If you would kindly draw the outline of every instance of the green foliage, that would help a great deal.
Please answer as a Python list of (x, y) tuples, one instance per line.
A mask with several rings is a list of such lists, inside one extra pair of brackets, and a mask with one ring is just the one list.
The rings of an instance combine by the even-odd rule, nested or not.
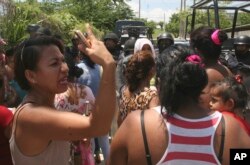
[(180, 19), (180, 14), (176, 13), (175, 13), (170, 17), (170, 21), (167, 25), (166, 23), (165, 30), (166, 31), (171, 33), (175, 36), (178, 36), (179, 35)]
[(153, 21), (148, 21), (150, 22), (145, 22), (146, 26), (150, 29), (148, 29), (149, 38), (151, 38), (152, 40), (154, 32), (154, 31), (156, 28), (157, 24)]
[(52, 30), (53, 33), (56, 34), (61, 35), (66, 42), (69, 42), (72, 36), (71, 37), (70, 31), (78, 24), (79, 24), (78, 20), (72, 15), (68, 13), (61, 12), (57, 12), (57, 13), (51, 15), (47, 15), (45, 19), (41, 22), (42, 26), (47, 27)]
[(38, 15), (39, 15), (40, 11), (38, 7), (35, 5), (31, 6), (27, 3), (22, 3), (24, 4), (19, 4), (15, 6), (13, 5), (9, 6), (11, 7), (8, 11), (4, 17), (2, 17), (1, 25), (2, 29), (2, 36), (8, 40), (9, 45), (15, 45), (23, 40), (26, 36), (26, 28), (29, 23), (36, 23), (39, 19)]
[(54, 34), (58, 34), (62, 36), (65, 41), (68, 42), (72, 36), (72, 30), (77, 28), (84, 29), (85, 23), (87, 22), (91, 23), (94, 27), (94, 31), (96, 35), (100, 37), (107, 31), (112, 31), (114, 28), (115, 22), (120, 19), (129, 19), (133, 17), (133, 12), (126, 3), (122, 0), (117, 1), (111, 0), (65, 0), (60, 3), (54, 0), (46, 0), (39, 2), (36, 0), (28, 0), (24, 1), (13, 1), (12, 5), (8, 9), (8, 13), (1, 18), (0, 17), (1, 33), (2, 37), (6, 38), (11, 45), (14, 45), (20, 42), (27, 37), (26, 29), (27, 25), (32, 23), (36, 23), (44, 27), (50, 28)]
[(161, 21), (157, 24), (161, 27), (161, 30), (163, 30), (164, 23), (165, 22)]
[[(191, 18), (190, 16), (187, 23), (186, 20), (187, 16), (191, 14), (191, 10), (187, 10), (186, 12), (174, 13), (170, 18), (170, 22), (165, 26), (165, 30), (172, 33), (175, 37), (179, 35), (181, 18), (187, 25), (187, 34), (189, 34), (191, 30)], [(208, 17), (207, 12), (205, 12), (201, 10), (202, 11), (196, 11), (195, 23), (195, 27), (193, 28), (197, 28), (201, 26), (208, 26), (215, 27), (214, 20), (215, 20), (213, 11), (210, 11), (210, 26), (208, 22)], [(230, 27), (232, 24), (232, 18), (228, 16), (228, 14), (224, 11), (220, 11), (219, 15), (220, 21), (220, 28), (222, 29), (228, 27)]]
[(237, 22), (239, 26), (240, 25), (250, 24), (250, 18), (249, 13), (239, 13), (237, 21), (238, 19), (239, 21)]
[(115, 23), (117, 20), (128, 19), (132, 18), (133, 14), (132, 11), (126, 3), (122, 2), (107, 0), (65, 0), (64, 3), (67, 7), (67, 10), (71, 13), (77, 17), (77, 19), (86, 21), (87, 22), (91, 22), (94, 26), (103, 31), (111, 31), (114, 29)]

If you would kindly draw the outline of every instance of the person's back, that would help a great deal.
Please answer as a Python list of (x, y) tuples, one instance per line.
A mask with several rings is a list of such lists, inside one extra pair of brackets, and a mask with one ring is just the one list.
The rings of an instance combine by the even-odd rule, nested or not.
[[(142, 136), (140, 112), (136, 111), (131, 113), (122, 124), (112, 142), (111, 147), (111, 156), (109, 164), (121, 164), (119, 165), (127, 164), (131, 165), (142, 164), (146, 164), (147, 162), (144, 143)], [(170, 142), (169, 132), (166, 132), (166, 125), (161, 115), (155, 110), (146, 110), (145, 113), (145, 117), (144, 119), (147, 139), (152, 161), (152, 164), (163, 164), (166, 157), (165, 152), (171, 146), (168, 146), (169, 140)], [(250, 146), (249, 138), (245, 131), (238, 122), (233, 118), (227, 115), (223, 115), (225, 119), (225, 145), (222, 160), (223, 160), (222, 165), (229, 165), (229, 153), (231, 148), (249, 148)], [(216, 155), (218, 155), (221, 144), (221, 137), (222, 131), (220, 122), (215, 132), (213, 132), (215, 138), (213, 143), (214, 147), (212, 149), (210, 145), (204, 145), (207, 149), (212, 150), (216, 150), (209, 156), (213, 161), (217, 161)], [(183, 145), (180, 149), (178, 143), (174, 146), (180, 151), (185, 151), (187, 148), (189, 152), (190, 150), (189, 145)], [(177, 162), (177, 165), (183, 164), (187, 164), (190, 157)], [(204, 160), (205, 160), (204, 154), (197, 154), (203, 159), (198, 163), (205, 164)], [(184, 119), (195, 125), (198, 123), (193, 120), (189, 118), (188, 119)], [(121, 143), (122, 147), (118, 149), (113, 149), (117, 143)], [(196, 152), (200, 152), (205, 147), (199, 145)], [(204, 133), (204, 130), (198, 130), (196, 135), (200, 133)], [(192, 143), (197, 143), (201, 138), (197, 136), (196, 141)], [(126, 136), (132, 132), (134, 132), (132, 136)], [(200, 122), (200, 118), (195, 120)], [(214, 129), (212, 126), (208, 129)], [(184, 142), (185, 141), (190, 138), (185, 138)], [(206, 117), (203, 119), (207, 119), (210, 117)], [(193, 165), (195, 161), (191, 161)], [(170, 162), (165, 162), (166, 165)], [(217, 115), (210, 115), (215, 117)], [(129, 150), (126, 153), (125, 150)], [(119, 142), (117, 141), (119, 137)], [(187, 124), (186, 122), (183, 123)]]
[(76, 65), (80, 68), (83, 69), (84, 73), (78, 78), (77, 78), (76, 82), (80, 84), (89, 86), (91, 89), (95, 97), (96, 97), (98, 91), (99, 85), (99, 83), (101, 79), (101, 67), (97, 64), (93, 63), (85, 54), (84, 57), (82, 61), (78, 64)]
[(119, 108), (118, 119), (118, 127), (121, 123), (131, 111), (139, 109), (144, 110), (154, 106), (158, 106), (157, 91), (155, 87), (150, 87), (150, 82), (151, 78), (155, 75), (155, 62), (150, 51), (140, 51), (132, 55), (132, 56), (129, 60), (125, 70), (125, 77), (126, 83), (120, 90), (120, 94), (118, 104)]

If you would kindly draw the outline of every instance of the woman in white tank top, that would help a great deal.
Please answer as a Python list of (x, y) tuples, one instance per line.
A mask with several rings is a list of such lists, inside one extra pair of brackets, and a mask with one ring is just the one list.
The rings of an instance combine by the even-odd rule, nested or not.
[(100, 88), (91, 116), (87, 117), (71, 112), (64, 112), (56, 110), (54, 106), (54, 98), (57, 93), (61, 93), (66, 91), (68, 87), (68, 67), (64, 60), (63, 51), (63, 47), (60, 41), (48, 36), (39, 37), (32, 40), (28, 40), (16, 55), (15, 64), (15, 72), (16, 80), (22, 88), (28, 91), (27, 95), (17, 110), (14, 117), (13, 129), (10, 144), (13, 162), (17, 165), (65, 165), (69, 163), (69, 143), (66, 141), (75, 140), (80, 140), (87, 137), (93, 137), (107, 134), (110, 128), (115, 109), (115, 102), (116, 98), (115, 91), (115, 62), (110, 54), (102, 42), (97, 40), (93, 34), (90, 28), (88, 28), (88, 40), (92, 47), (87, 48), (81, 44), (78, 47), (94, 61), (103, 67), (103, 72), (102, 79), (100, 83)]

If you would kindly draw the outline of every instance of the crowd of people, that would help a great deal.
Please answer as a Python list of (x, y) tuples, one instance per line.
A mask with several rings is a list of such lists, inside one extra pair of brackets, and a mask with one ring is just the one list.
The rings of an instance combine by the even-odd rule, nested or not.
[[(159, 35), (155, 47), (150, 39), (130, 37), (123, 46), (119, 45), (119, 39), (115, 33), (107, 33), (102, 40), (95, 37), (90, 26), (86, 28), (87, 40), (91, 46), (87, 48), (76, 35), (72, 36), (70, 47), (65, 45), (60, 36), (55, 35), (48, 29), (32, 23), (27, 28), (30, 37), (11, 49), (6, 50), (0, 50), (0, 122), (1, 126), (0, 139), (1, 146), (0, 155), (0, 164), (13, 165), (94, 165), (100, 163), (100, 152), (102, 152), (105, 164), (113, 165), (164, 164), (188, 165), (199, 164), (219, 164), (226, 165), (230, 164), (230, 149), (237, 148), (250, 148), (250, 113), (249, 109), (250, 75), (250, 36), (240, 36), (234, 40), (234, 51), (227, 54), (221, 59), (223, 42), (228, 40), (227, 34), (222, 30), (204, 26), (195, 29), (190, 35), (190, 46), (175, 43), (172, 33), (166, 32)], [(112, 122), (118, 125), (113, 138), (109, 139)], [(1, 38), (0, 45), (8, 44)]]

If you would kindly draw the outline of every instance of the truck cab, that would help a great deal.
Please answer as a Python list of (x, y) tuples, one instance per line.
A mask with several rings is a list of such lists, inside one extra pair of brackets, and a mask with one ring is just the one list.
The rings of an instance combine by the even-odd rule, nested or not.
[(117, 21), (116, 22), (114, 32), (117, 34), (120, 40), (120, 44), (123, 45), (127, 39), (131, 37), (140, 38), (147, 38), (148, 36), (148, 28), (143, 21), (133, 20), (119, 20)]

